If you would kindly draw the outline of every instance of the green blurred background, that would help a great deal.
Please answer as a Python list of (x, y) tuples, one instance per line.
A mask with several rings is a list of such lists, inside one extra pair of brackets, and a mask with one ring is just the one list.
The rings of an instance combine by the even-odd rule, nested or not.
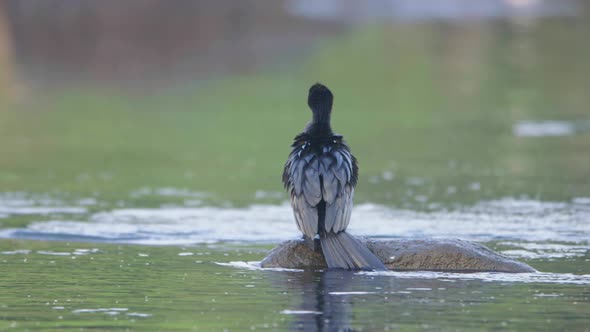
[[(51, 1), (3, 1), (0, 7), (0, 191), (50, 192), (78, 197), (97, 196), (110, 201), (129, 198), (129, 193), (140, 188), (174, 187), (211, 193), (214, 205), (222, 201), (238, 205), (252, 203), (258, 191), (269, 192), (275, 200), (283, 200), (280, 174), (292, 137), (301, 130), (310, 117), (305, 98), (309, 85), (320, 80), (335, 92), (334, 129), (346, 137), (362, 166), (357, 200), (426, 208), (433, 202), (466, 203), (486, 198), (523, 195), (540, 199), (568, 199), (590, 193), (589, 85), (590, 81), (590, 7), (583, 1), (480, 1), (468, 6), (457, 0), (428, 5), (402, 1), (349, 2), (330, 6), (330, 1), (255, 1), (177, 2), (172, 5), (165, 1), (84, 1)], [(563, 136), (522, 137), (514, 133), (520, 121), (565, 121), (576, 129)]]

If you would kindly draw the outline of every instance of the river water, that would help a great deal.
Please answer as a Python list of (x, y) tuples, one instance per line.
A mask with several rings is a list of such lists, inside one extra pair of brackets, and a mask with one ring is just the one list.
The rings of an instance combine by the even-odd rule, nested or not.
[[(558, 12), (522, 10), (512, 17), (504, 11), (545, 1), (491, 1), (494, 15), (483, 15), (490, 7), (472, 7), (475, 12), (463, 13), (457, 1), (441, 1), (435, 18), (410, 1), (371, 1), (375, 4), (390, 3), (408, 19), (392, 19), (377, 5), (348, 30), (307, 49), (305, 60), (283, 66), (151, 94), (126, 95), (93, 86), (80, 86), (38, 96), (32, 88), (25, 103), (0, 111), (0, 330), (63, 330), (214, 331), (275, 330), (328, 331), (443, 330), (586, 331), (590, 329), (590, 126), (588, 7), (582, 2), (567, 2)], [(479, 242), (501, 253), (530, 265), (540, 272), (523, 274), (485, 273), (304, 271), (260, 268), (257, 263), (279, 242), (300, 237), (279, 178), (293, 136), (303, 128), (310, 115), (304, 103), (308, 85), (319, 80), (329, 85), (335, 94), (334, 129), (345, 136), (360, 162), (360, 176), (349, 230), (352, 234), (385, 239), (414, 238), (457, 238)], [(329, 23), (347, 21), (352, 12), (333, 12), (330, 2), (300, 2), (291, 9), (306, 18), (311, 8)]]
[[(153, 330), (192, 329), (204, 330), (285, 329), (318, 330), (381, 330), (405, 328), (430, 329), (554, 329), (585, 330), (589, 325), (590, 293), (590, 198), (580, 197), (568, 202), (546, 202), (527, 199), (503, 198), (451, 210), (416, 211), (366, 203), (354, 208), (350, 230), (354, 234), (383, 238), (434, 237), (454, 237), (481, 242), (508, 256), (528, 263), (541, 272), (520, 274), (492, 273), (381, 272), (305, 271), (258, 268), (257, 263), (272, 245), (299, 236), (288, 205), (255, 204), (247, 207), (176, 206), (97, 209), (103, 202), (87, 198), (68, 202), (18, 193), (2, 194), (0, 203), (2, 218), (30, 217), (35, 221), (22, 228), (10, 228), (0, 231), (0, 246), (2, 318), (4, 328), (31, 329), (65, 329), (71, 326), (106, 330), (120, 328)], [(160, 194), (193, 197), (199, 193), (169, 188), (151, 190)]]

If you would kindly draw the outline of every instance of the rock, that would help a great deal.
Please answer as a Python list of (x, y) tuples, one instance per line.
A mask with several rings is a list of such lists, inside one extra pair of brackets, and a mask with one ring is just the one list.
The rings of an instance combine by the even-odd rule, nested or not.
[[(388, 269), (395, 271), (418, 271), (463, 272), (505, 272), (509, 273), (538, 272), (527, 264), (509, 258), (493, 251), (481, 244), (457, 239), (407, 239), (382, 241), (360, 238), (363, 243), (378, 257), (382, 260)], [(322, 254), (313, 251), (300, 240), (291, 240), (282, 243), (271, 251), (261, 262), (261, 267), (277, 267), (299, 269), (319, 269), (326, 268), (326, 264)]]

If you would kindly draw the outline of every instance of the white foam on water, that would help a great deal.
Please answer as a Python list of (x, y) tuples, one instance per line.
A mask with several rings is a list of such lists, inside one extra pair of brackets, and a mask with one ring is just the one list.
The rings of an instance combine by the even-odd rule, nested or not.
[(0, 254), (8, 255), (25, 254), (29, 254), (33, 251), (25, 249), (21, 249), (21, 250), (8, 251), (4, 251), (0, 252)]
[(294, 315), (306, 315), (310, 314), (315, 315), (320, 315), (324, 312), (305, 310), (290, 310), (286, 309), (288, 310), (283, 310), (280, 312), (281, 314)]
[[(96, 253), (102, 252), (101, 250), (96, 248), (90, 249), (76, 249), (72, 252), (64, 252), (48, 251), (42, 250), (36, 251), (36, 253), (42, 255), (65, 256), (72, 256), (70, 255), (81, 256)], [(25, 254), (31, 254), (32, 250), (22, 249), (20, 250), (8, 251), (4, 251), (0, 252), (0, 254), (8, 255)]]
[(194, 191), (187, 189), (177, 188), (171, 187), (153, 188), (147, 187), (143, 187), (130, 193), (131, 196), (137, 198), (139, 197), (154, 196), (183, 197), (188, 198), (205, 198), (210, 195), (207, 193)]
[(538, 254), (537, 253), (525, 250), (503, 250), (500, 252), (504, 255), (515, 258), (519, 258), (538, 259), (536, 258), (546, 257), (546, 256)]
[(66, 206), (58, 207), (49, 207), (27, 206), (0, 206), (0, 212), (3, 216), (18, 215), (41, 215), (58, 214), (56, 213), (65, 214), (82, 214), (87, 212), (87, 209), (82, 207), (70, 207)]
[[(271, 243), (300, 237), (300, 233), (294, 222), (290, 205), (286, 203), (279, 205), (254, 205), (245, 208), (195, 207), (127, 208), (96, 213), (80, 220), (47, 220), (30, 223), (26, 228), (0, 230), (0, 237), (12, 238), (52, 239), (74, 241), (129, 243), (156, 245), (181, 245), (201, 243), (212, 243), (225, 241)], [(349, 231), (354, 235), (388, 238), (425, 237), (436, 238), (459, 238), (476, 241), (499, 240), (525, 242), (568, 242), (583, 245), (589, 244), (590, 232), (590, 205), (577, 203), (545, 202), (523, 199), (506, 198), (497, 200), (481, 202), (472, 206), (450, 211), (445, 210), (426, 212), (398, 209), (375, 204), (363, 204), (356, 206), (353, 210)]]
[(572, 199), (572, 203), (576, 204), (585, 205), (589, 205), (590, 207), (590, 197), (577, 197)]
[(87, 208), (80, 206), (67, 206), (63, 201), (49, 197), (45, 195), (37, 195), (33, 196), (18, 192), (9, 192), (5, 193), (0, 193), (0, 218), (6, 218), (15, 215), (38, 215), (63, 214), (82, 214), (87, 212)]
[(132, 317), (138, 317), (145, 318), (153, 316), (151, 315), (153, 314), (142, 313), (134, 312), (130, 312), (132, 313), (128, 313), (125, 315)]
[(46, 255), (63, 256), (69, 256), (72, 254), (69, 252), (63, 252), (45, 251), (37, 251), (38, 254)]
[[(503, 282), (526, 283), (572, 284), (581, 285), (590, 285), (590, 274), (579, 275), (567, 273), (545, 273), (541, 272), (525, 273), (482, 272), (476, 273), (454, 273), (442, 272), (420, 271), (406, 271), (402, 272), (392, 271), (361, 271), (356, 273), (362, 275), (386, 277), (391, 277), (403, 279), (433, 279), (451, 282), (461, 280), (465, 281), (476, 280), (487, 282)], [(257, 270), (286, 272), (303, 272), (303, 270), (288, 269), (280, 268), (262, 268), (259, 262), (231, 262), (227, 263), (215, 263), (219, 265), (250, 270)], [(406, 288), (409, 294), (412, 291), (431, 291), (433, 288), (419, 287)], [(329, 293), (333, 295), (347, 295), (345, 294), (335, 294)], [(368, 294), (373, 292), (360, 292)]]
[(77, 256), (85, 255), (102, 252), (100, 249), (96, 248), (93, 248), (89, 249), (76, 249), (71, 253), (74, 255), (79, 255)]
[(124, 312), (130, 310), (127, 308), (98, 308), (94, 309), (77, 309), (72, 311), (72, 313), (76, 314), (83, 313), (117, 313)]
[(287, 195), (283, 192), (271, 191), (267, 191), (257, 190), (254, 195), (255, 199), (260, 199), (258, 200), (265, 199), (284, 199)]
[(288, 272), (303, 272), (303, 270), (299, 269), (277, 268), (262, 268), (260, 262), (254, 261), (247, 262), (241, 261), (232, 261), (227, 263), (221, 262), (213, 262), (216, 264), (222, 266), (251, 270), (263, 270), (267, 271)]
[[(504, 199), (482, 202), (473, 206), (451, 211), (421, 212), (388, 208), (383, 206), (371, 204), (364, 204), (357, 207), (353, 212), (353, 218), (349, 228), (351, 233), (362, 235), (388, 237), (417, 237), (460, 238), (468, 240), (483, 241), (502, 239), (517, 239), (534, 242), (545, 241), (587, 242), (590, 234), (590, 225), (586, 220), (590, 219), (590, 209), (565, 203), (535, 201), (506, 198)], [(361, 223), (355, 221), (362, 219)]]
[(546, 258), (556, 258), (579, 257), (585, 256), (590, 250), (590, 245), (579, 244), (575, 243), (566, 244), (546, 243), (536, 243), (520, 242), (504, 241), (497, 244), (501, 245), (514, 247), (518, 247), (519, 249), (502, 250), (501, 253), (508, 256), (533, 259)]
[(298, 231), (291, 219), (292, 213), (287, 205), (257, 205), (246, 208), (228, 208), (206, 207), (183, 208), (177, 207), (122, 209), (98, 213), (91, 216), (88, 221), (76, 221), (53, 220), (31, 223), (26, 229), (6, 230), (0, 231), (0, 237), (65, 238), (72, 240), (102, 241), (160, 245), (175, 244), (208, 243), (222, 241), (251, 241), (274, 242), (298, 236)]
[(590, 250), (590, 245), (570, 244), (541, 243), (514, 242), (510, 241), (504, 241), (498, 243), (498, 245), (513, 246), (524, 248), (528, 250), (533, 250), (556, 251), (560, 251), (564, 252), (575, 251), (584, 252)]
[(523, 121), (516, 123), (513, 127), (513, 132), (515, 136), (524, 137), (534, 137), (557, 136), (564, 136), (573, 135), (576, 130), (574, 123), (565, 121)]
[(544, 273), (540, 272), (530, 273), (502, 273), (498, 272), (464, 273), (426, 272), (428, 271), (404, 272), (382, 271), (376, 272), (357, 272), (360, 274), (375, 276), (386, 276), (398, 278), (424, 279), (477, 280), (487, 282), (503, 282), (526, 283), (572, 284), (581, 285), (590, 285), (590, 274), (578, 275), (566, 273)]
[(363, 295), (378, 294), (375, 292), (357, 291), (351, 291), (349, 292), (329, 292), (330, 295), (342, 296), (347, 295)]

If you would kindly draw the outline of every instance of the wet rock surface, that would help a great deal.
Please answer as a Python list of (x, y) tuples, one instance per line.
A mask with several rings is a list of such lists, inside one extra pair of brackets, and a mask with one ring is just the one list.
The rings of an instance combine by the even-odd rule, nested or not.
[[(477, 243), (456, 239), (406, 239), (382, 241), (365, 238), (360, 239), (366, 246), (382, 260), (387, 268), (393, 271), (415, 271), (468, 272), (505, 272), (510, 273), (537, 272), (533, 268), (526, 264), (512, 259), (495, 252), (483, 245)], [(322, 254), (312, 250), (300, 240), (290, 240), (280, 244), (269, 253), (261, 263), (261, 267), (277, 267), (299, 269), (321, 269), (327, 267)]]

